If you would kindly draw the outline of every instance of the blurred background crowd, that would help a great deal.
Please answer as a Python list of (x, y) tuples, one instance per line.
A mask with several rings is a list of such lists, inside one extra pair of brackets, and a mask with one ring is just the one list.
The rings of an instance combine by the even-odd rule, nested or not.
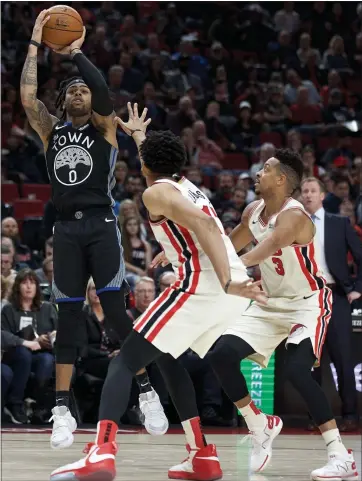
[[(286, 146), (301, 153), (307, 177), (317, 177), (326, 189), (325, 211), (347, 216), (362, 242), (362, 3), (350, 2), (156, 2), (67, 2), (81, 14), (88, 31), (83, 50), (106, 77), (118, 116), (125, 117), (127, 100), (147, 107), (153, 130), (169, 129), (182, 138), (187, 152), (186, 176), (208, 195), (228, 232), (236, 226), (246, 205), (256, 199), (253, 184), (256, 174), (279, 147)], [(20, 76), (36, 15), (44, 8), (49, 8), (54, 2), (2, 2), (1, 95), (1, 159), (2, 167), (1, 284), (3, 355), (2, 372), (4, 417), (20, 424), (45, 421), (49, 406), (47, 402), (54, 366), (53, 345), (56, 338), (57, 309), (51, 302), (52, 260), (52, 231), (55, 219), (41, 141), (28, 124), (20, 102), (19, 90)], [(114, 208), (122, 230), (122, 241), (131, 293), (127, 300), (130, 316), (136, 320), (157, 294), (174, 281), (174, 274), (168, 269), (149, 270), (149, 264), (159, 248), (153, 237), (142, 200), (145, 183), (141, 175), (138, 154), (132, 139), (118, 131), (119, 154), (115, 169)], [(95, 391), (99, 391), (110, 360), (119, 348), (120, 341), (109, 330), (91, 279), (84, 311), (89, 329), (89, 345), (74, 372), (82, 393), (81, 412), (93, 420)], [(212, 424), (229, 424), (222, 409), (223, 399), (220, 388), (207, 363), (188, 351), (182, 359), (196, 381), (203, 421)], [(38, 53), (38, 96), (55, 116), (55, 100), (60, 81), (75, 74), (73, 62), (42, 47)], [(154, 383), (167, 407), (169, 398), (155, 369)], [(131, 423), (138, 417), (131, 404), (128, 414)], [(351, 257), (348, 262), (352, 276), (356, 268)], [(304, 202), (298, 191), (295, 196)]]

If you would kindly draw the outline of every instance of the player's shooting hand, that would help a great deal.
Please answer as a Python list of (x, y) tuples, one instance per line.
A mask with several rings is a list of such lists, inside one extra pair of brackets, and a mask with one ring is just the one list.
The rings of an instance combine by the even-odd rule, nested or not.
[(130, 102), (128, 102), (127, 106), (129, 117), (128, 121), (124, 122), (118, 117), (114, 117), (114, 124), (120, 126), (127, 135), (131, 136), (136, 131), (140, 131), (145, 134), (147, 127), (150, 123), (151, 119), (146, 119), (145, 121), (148, 109), (145, 107), (140, 117), (139, 115), (137, 102), (133, 105), (133, 110)]
[(158, 254), (155, 257), (151, 262), (150, 264), (150, 268), (158, 268), (156, 267), (160, 266), (164, 267), (171, 263), (170, 262), (167, 258), (164, 252), (165, 251), (163, 251)]
[(260, 289), (261, 281), (253, 282), (250, 280), (242, 282), (231, 282), (227, 291), (227, 294), (234, 295), (247, 298), (253, 300), (257, 301), (258, 303), (266, 305), (267, 303), (267, 297), (264, 292)]
[(49, 10), (45, 10), (41, 11), (36, 20), (34, 25), (32, 34), (31, 39), (38, 43), (42, 43), (42, 36), (43, 28), (46, 23), (50, 18), (49, 14)]
[(78, 39), (74, 41), (68, 46), (66, 46), (60, 49), (53, 49), (53, 51), (59, 54), (64, 55), (70, 55), (73, 50), (80, 50), (84, 42), (86, 33), (86, 27), (83, 27), (83, 32), (82, 36)]

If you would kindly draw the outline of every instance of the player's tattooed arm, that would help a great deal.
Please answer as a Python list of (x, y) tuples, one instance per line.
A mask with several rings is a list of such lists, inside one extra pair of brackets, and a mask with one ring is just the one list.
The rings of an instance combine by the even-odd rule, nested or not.
[[(37, 99), (37, 90), (38, 86), (37, 73), (37, 46), (30, 43), (27, 57), (22, 72), (20, 85), (21, 99), (30, 124), (39, 135), (45, 145), (53, 126), (59, 120), (50, 114), (44, 104)], [(42, 29), (49, 17), (47, 10), (43, 10), (39, 15), (36, 20), (32, 34), (32, 40), (36, 43), (40, 43), (42, 38)]]
[(28, 119), (31, 126), (39, 135), (44, 142), (46, 142), (50, 134), (55, 123), (59, 120), (50, 114), (45, 106), (37, 97), (37, 90), (38, 86), (37, 79), (37, 54), (35, 46), (31, 45), (24, 65), (21, 77), (20, 87), (22, 104), (25, 110)]
[(248, 267), (254, 266), (259, 264), (280, 249), (293, 245), (306, 245), (313, 239), (314, 233), (314, 225), (308, 216), (300, 209), (290, 209), (283, 212), (278, 215), (274, 230), (266, 238), (250, 251), (241, 257), (244, 264)]

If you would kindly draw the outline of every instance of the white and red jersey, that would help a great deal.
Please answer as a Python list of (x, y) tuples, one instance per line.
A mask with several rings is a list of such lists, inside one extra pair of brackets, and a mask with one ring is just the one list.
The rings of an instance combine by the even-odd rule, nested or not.
[[(179, 287), (186, 292), (194, 293), (198, 284), (198, 273), (205, 271), (215, 271), (209, 258), (202, 249), (196, 236), (193, 232), (181, 226), (166, 218), (156, 222), (149, 221), (156, 239), (162, 247), (166, 256), (171, 263), (178, 278), (175, 287)], [(184, 177), (178, 182), (167, 179), (160, 179), (154, 183), (166, 183), (170, 184), (182, 194), (187, 199), (198, 208), (214, 219), (219, 228), (225, 244), (229, 258), (230, 266), (240, 269), (242, 265), (228, 236), (225, 234), (223, 226), (214, 209), (211, 203), (204, 193), (195, 185)]]
[[(261, 262), (260, 266), (263, 289), (269, 297), (284, 297), (289, 298), (312, 295), (314, 292), (324, 288), (326, 284), (319, 263), (319, 248), (314, 237), (308, 245), (292, 245), (279, 250), (272, 256)], [(256, 243), (260, 243), (270, 235), (275, 227), (278, 215), (282, 212), (291, 209), (297, 209), (302, 211), (310, 218), (309, 214), (305, 210), (302, 204), (293, 198), (288, 198), (279, 212), (269, 218), (266, 225), (262, 219), (262, 214), (265, 206), (264, 199), (254, 204), (249, 216), (249, 227), (254, 237)]]

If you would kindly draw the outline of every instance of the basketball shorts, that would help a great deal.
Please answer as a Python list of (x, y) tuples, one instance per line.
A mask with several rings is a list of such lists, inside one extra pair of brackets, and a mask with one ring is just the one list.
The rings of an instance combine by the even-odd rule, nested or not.
[[(204, 271), (200, 272), (193, 272), (185, 282), (192, 287), (188, 290), (176, 288), (177, 282), (163, 292), (151, 303), (149, 307), (138, 319), (133, 328), (164, 353), (169, 353), (176, 358), (190, 348), (200, 356), (204, 357), (211, 347), (235, 318), (241, 316), (250, 303), (248, 299), (225, 294), (214, 271)], [(231, 269), (231, 276), (233, 280), (242, 282), (249, 279), (245, 267), (240, 263), (240, 269)]]
[(103, 213), (86, 218), (82, 218), (78, 220), (60, 221), (56, 222), (54, 228), (53, 260), (54, 270), (53, 292), (56, 302), (84, 301), (86, 289), (89, 278), (93, 277), (98, 295), (103, 291), (120, 290), (124, 280), (125, 270), (121, 240), (121, 236), (116, 217), (107, 209)]
[(245, 341), (254, 349), (255, 353), (249, 358), (264, 367), (266, 367), (274, 351), (283, 340), (287, 339), (287, 343), (298, 344), (305, 339), (310, 338), (318, 364), (319, 362), (332, 310), (332, 291), (328, 288), (324, 288), (307, 297), (287, 298), (270, 298), (266, 306), (253, 302), (240, 318), (239, 318), (225, 331), (224, 335), (233, 335), (239, 337)]

